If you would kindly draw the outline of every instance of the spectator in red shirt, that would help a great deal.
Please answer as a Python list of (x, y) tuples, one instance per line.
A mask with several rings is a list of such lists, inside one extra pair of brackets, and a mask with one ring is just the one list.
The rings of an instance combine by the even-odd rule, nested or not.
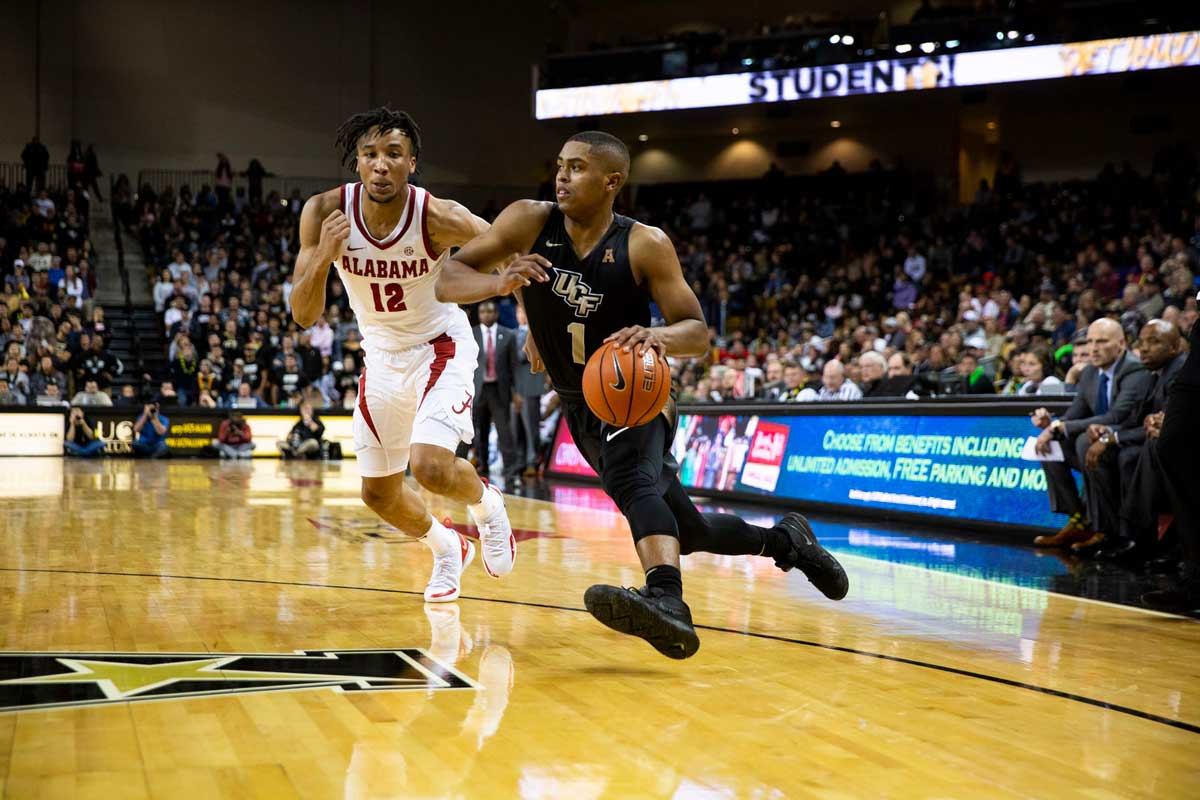
[(219, 428), (217, 438), (214, 443), (222, 458), (236, 459), (245, 458), (250, 458), (255, 445), (252, 441), (252, 432), (241, 411), (234, 410), (229, 412), (227, 419), (223, 420)]

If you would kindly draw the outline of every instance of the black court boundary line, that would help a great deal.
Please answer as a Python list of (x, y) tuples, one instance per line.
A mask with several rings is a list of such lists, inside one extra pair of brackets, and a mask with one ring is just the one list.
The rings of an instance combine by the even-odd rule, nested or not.
[[(705, 625), (694, 625), (698, 629), (794, 644), (935, 670), (1044, 694), (1120, 713), (1200, 735), (1200, 725), (1174, 720), (1147, 712), (1059, 690), (954, 667), (852, 648), (769, 634)], [(242, 583), (376, 592), (409, 595), (423, 595), (417, 591), (384, 588), (244, 578), (62, 569), (31, 569), (0, 567), (1, 572), (15, 572), (93, 575)], [(490, 598), (460, 595), (459, 599), (576, 612), (588, 613), (586, 609), (560, 605), (496, 598)]]

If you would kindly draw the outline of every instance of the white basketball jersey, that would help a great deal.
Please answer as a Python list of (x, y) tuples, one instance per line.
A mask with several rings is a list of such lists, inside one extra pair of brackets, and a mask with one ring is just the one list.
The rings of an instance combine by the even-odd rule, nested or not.
[(435, 297), (435, 284), (448, 251), (437, 254), (429, 238), (426, 221), (427, 206), (431, 198), (427, 190), (409, 185), (406, 205), (396, 229), (381, 241), (371, 237), (362, 215), (363, 184), (355, 183), (342, 186), (342, 210), (350, 222), (350, 234), (340, 263), (334, 263), (363, 336), (363, 346), (369, 356), (372, 350), (394, 351), (429, 342), (447, 331), (455, 321), (467, 322), (466, 315), (457, 305), (440, 302)]

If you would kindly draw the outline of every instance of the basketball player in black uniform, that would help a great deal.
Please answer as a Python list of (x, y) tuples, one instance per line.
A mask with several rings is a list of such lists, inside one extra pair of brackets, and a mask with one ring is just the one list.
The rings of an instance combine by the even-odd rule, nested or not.
[[(679, 555), (697, 551), (771, 557), (781, 569), (799, 568), (827, 598), (842, 599), (849, 583), (839, 563), (820, 546), (802, 514), (788, 514), (773, 529), (755, 527), (732, 515), (699, 513), (685, 492), (669, 450), (675, 425), (674, 402), (654, 421), (638, 427), (610, 427), (591, 414), (584, 400), (581, 381), (588, 358), (608, 340), (628, 349), (654, 348), (660, 356), (692, 357), (706, 353), (709, 338), (698, 300), (685, 281), (672, 243), (662, 231), (613, 213), (614, 200), (629, 175), (629, 151), (619, 139), (603, 132), (584, 132), (569, 138), (557, 158), (556, 203), (519, 201), (504, 209), (490, 229), (471, 241), (445, 264), (435, 290), (439, 301), (469, 303), (516, 291), (526, 311), (531, 334), (526, 345), (533, 370), (546, 369), (563, 403), (565, 419), (578, 446), (629, 523), (648, 583), (638, 590), (596, 584), (585, 593), (586, 608), (603, 623), (620, 632), (640, 636), (669, 658), (687, 658), (700, 646), (687, 605), (683, 602)], [(650, 328), (650, 301), (658, 305), (668, 325)], [(489, 266), (520, 253), (495, 275)]]

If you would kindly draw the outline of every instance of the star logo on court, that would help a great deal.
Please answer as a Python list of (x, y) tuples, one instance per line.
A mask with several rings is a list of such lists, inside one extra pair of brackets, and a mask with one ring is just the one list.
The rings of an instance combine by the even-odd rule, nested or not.
[(196, 654), (0, 653), (0, 712), (39, 707), (98, 704), (112, 702), (331, 687), (339, 691), (472, 688), (474, 684), (467, 677), (433, 659), (423, 650), (413, 648), (387, 651), (315, 651), (289, 655), (251, 654)]

